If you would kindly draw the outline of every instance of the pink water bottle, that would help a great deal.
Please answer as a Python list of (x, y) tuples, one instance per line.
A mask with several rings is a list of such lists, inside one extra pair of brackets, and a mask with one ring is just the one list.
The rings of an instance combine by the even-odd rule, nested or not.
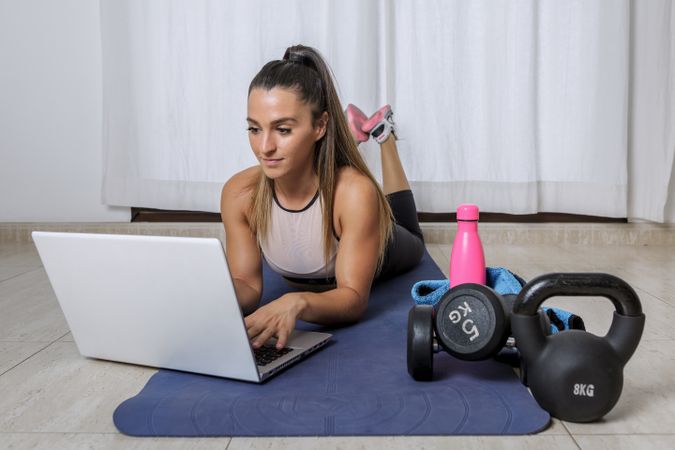
[(479, 211), (477, 206), (473, 204), (460, 204), (457, 209), (457, 223), (458, 227), (452, 249), (449, 271), (449, 276), (450, 286), (452, 287), (465, 283), (470, 283), (485, 284), (486, 280), (486, 271), (484, 254), (481, 241), (479, 237), (477, 228), (479, 215)]

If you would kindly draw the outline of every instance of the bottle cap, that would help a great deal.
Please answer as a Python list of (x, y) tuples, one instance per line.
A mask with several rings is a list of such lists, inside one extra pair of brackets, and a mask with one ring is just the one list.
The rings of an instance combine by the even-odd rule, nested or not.
[(457, 220), (468, 221), (477, 221), (479, 218), (479, 210), (477, 205), (473, 204), (462, 204), (457, 207)]

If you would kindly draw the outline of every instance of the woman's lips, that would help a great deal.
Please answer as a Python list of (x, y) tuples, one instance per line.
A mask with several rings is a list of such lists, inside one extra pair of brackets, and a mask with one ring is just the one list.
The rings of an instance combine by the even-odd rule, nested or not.
[(263, 164), (270, 167), (274, 167), (279, 165), (281, 163), (282, 159), (282, 158), (277, 159), (267, 158), (263, 158), (262, 160)]

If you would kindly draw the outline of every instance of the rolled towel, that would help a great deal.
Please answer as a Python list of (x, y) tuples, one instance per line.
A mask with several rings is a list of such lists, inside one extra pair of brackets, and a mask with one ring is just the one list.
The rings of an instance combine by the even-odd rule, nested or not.
[[(502, 295), (511, 294), (517, 294), (522, 288), (524, 281), (519, 277), (511, 272), (507, 269), (499, 267), (493, 268), (489, 266), (486, 270), (486, 284), (498, 293)], [(412, 288), (411, 294), (415, 303), (433, 305), (437, 303), (450, 288), (449, 280), (446, 279), (442, 280), (426, 280), (415, 283)]]
[[(525, 282), (522, 278), (503, 267), (486, 267), (486, 284), (501, 295), (516, 294), (521, 290)], [(416, 304), (434, 305), (439, 302), (445, 293), (451, 288), (449, 280), (445, 279), (441, 280), (426, 280), (420, 281), (414, 284), (411, 291), (412, 298)], [(564, 330), (573, 329), (585, 330), (585, 326), (582, 318), (568, 311), (553, 307), (542, 307), (549, 318), (551, 323), (551, 333), (554, 334)]]
[(552, 307), (542, 307), (549, 319), (551, 324), (551, 335), (561, 331), (573, 329), (585, 330), (585, 325), (583, 319), (579, 316), (563, 309)]
[(449, 280), (445, 279), (446, 280), (428, 280), (420, 281), (414, 284), (411, 291), (411, 294), (416, 304), (427, 305), (434, 305), (439, 302), (442, 297), (450, 288)]

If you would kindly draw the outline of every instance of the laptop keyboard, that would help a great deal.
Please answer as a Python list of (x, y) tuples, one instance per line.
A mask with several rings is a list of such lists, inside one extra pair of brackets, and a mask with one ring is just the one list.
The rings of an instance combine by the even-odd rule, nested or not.
[(263, 346), (257, 349), (254, 349), (254, 354), (256, 361), (257, 365), (261, 366), (265, 366), (282, 356), (292, 351), (294, 349), (286, 347), (279, 350), (272, 346)]

